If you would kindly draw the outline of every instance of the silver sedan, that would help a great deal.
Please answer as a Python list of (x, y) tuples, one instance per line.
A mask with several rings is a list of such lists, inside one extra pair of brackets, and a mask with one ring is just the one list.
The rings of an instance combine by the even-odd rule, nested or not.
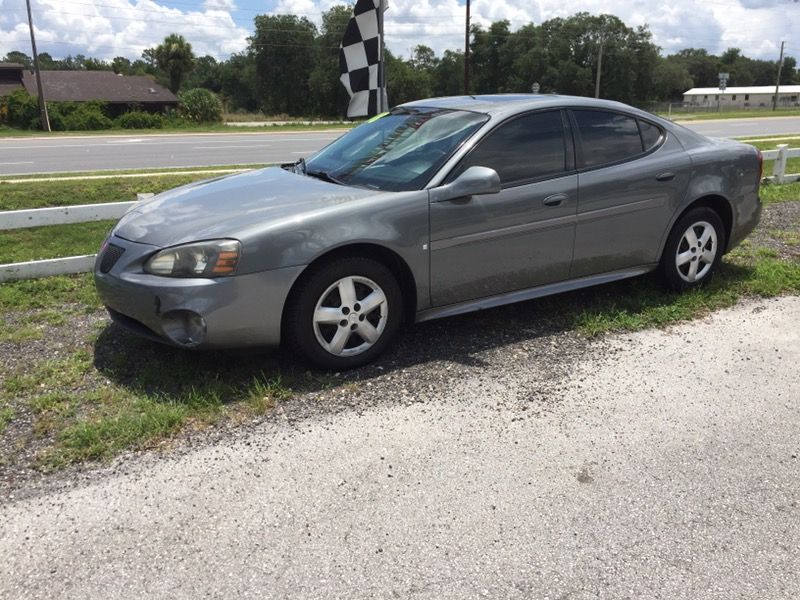
[(667, 285), (679, 291), (706, 283), (723, 255), (741, 241), (758, 223), (761, 155), (754, 147), (734, 142), (709, 139), (653, 115), (619, 103), (563, 96), (508, 95), (433, 99), (404, 104), (353, 129), (307, 160), (183, 186), (138, 204), (115, 227), (99, 253), (95, 271), (96, 288), (114, 320), (143, 336), (187, 348), (222, 348), (284, 344), (323, 368), (342, 369), (366, 364), (386, 349), (404, 321), (423, 321), (553, 294), (660, 270)]

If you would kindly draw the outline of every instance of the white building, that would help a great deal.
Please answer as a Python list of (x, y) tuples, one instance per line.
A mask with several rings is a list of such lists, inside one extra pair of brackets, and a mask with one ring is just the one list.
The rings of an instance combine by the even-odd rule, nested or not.
[[(775, 86), (749, 86), (745, 87), (728, 87), (723, 93), (717, 88), (692, 88), (683, 94), (683, 99), (686, 104), (699, 107), (742, 108), (748, 108), (771, 107), (775, 93)], [(778, 99), (778, 107), (795, 107), (800, 106), (800, 85), (780, 85)]]

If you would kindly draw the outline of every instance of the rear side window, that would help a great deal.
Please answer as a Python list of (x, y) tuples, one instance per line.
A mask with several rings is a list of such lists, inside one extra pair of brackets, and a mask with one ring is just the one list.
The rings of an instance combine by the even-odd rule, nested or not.
[(559, 174), (565, 172), (566, 156), (563, 125), (560, 110), (528, 114), (501, 125), (480, 142), (461, 164), (451, 179), (473, 165), (489, 167), (497, 171), (504, 186)]
[(639, 123), (643, 145), (645, 152), (650, 150), (658, 144), (662, 134), (661, 130), (656, 126), (645, 121), (640, 120)]
[(621, 161), (635, 157), (643, 153), (642, 141), (636, 119), (620, 114), (606, 111), (576, 110), (574, 114), (577, 125), (582, 148), (584, 166), (591, 167)]

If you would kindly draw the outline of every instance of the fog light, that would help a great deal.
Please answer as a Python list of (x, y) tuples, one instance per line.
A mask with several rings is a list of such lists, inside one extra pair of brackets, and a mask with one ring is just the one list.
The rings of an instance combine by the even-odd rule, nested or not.
[(206, 324), (202, 316), (194, 312), (186, 310), (175, 310), (164, 314), (162, 317), (162, 327), (165, 334), (175, 343), (185, 347), (193, 347), (202, 343), (206, 336)]

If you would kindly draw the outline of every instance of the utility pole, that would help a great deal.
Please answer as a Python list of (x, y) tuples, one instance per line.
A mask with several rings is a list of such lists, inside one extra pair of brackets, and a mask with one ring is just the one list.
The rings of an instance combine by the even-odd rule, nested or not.
[(466, 0), (465, 40), (464, 67), (464, 94), (469, 96), (470, 78), (469, 72), (470, 70), (470, 51), (469, 47), (470, 35), (470, 0)]
[(45, 98), (43, 88), (37, 51), (36, 47), (30, 0), (26, 0), (33, 57), (35, 74), (37, 82), (38, 100), (40, 112), (40, 116), (42, 129), (49, 132), (51, 131)]
[(595, 93), (594, 97), (599, 99), (600, 95), (600, 85), (602, 64), (603, 52), (604, 46), (606, 41), (605, 37), (602, 37), (600, 43), (596, 76), (595, 89)]
[(387, 4), (386, 0), (380, 0), (378, 11), (378, 33), (380, 42), (379, 49), (378, 82), (378, 88), (377, 111), (379, 114), (389, 111), (388, 100), (388, 92), (386, 88), (385, 53), (384, 28), (384, 13), (387, 8)]
[(776, 111), (777, 107), (778, 97), (780, 84), (780, 80), (783, 63), (785, 41), (781, 41), (781, 46), (778, 64), (777, 78), (776, 83), (775, 94), (773, 100), (773, 111)]

